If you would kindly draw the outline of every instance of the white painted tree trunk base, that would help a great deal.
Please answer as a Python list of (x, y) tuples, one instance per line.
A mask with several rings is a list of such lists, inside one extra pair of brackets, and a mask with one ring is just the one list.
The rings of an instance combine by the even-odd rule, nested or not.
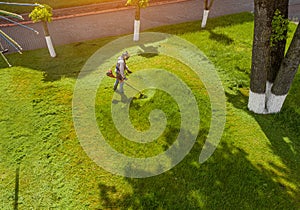
[(259, 114), (266, 114), (266, 108), (265, 110), (266, 102), (266, 94), (262, 93), (264, 94), (255, 93), (250, 90), (249, 93), (248, 109), (253, 112)]
[(134, 32), (133, 41), (138, 41), (139, 40), (140, 26), (140, 20), (135, 20), (134, 23)]
[(267, 108), (268, 114), (275, 113), (276, 113), (280, 112), (284, 102), (287, 95), (288, 94), (279, 96), (272, 93), (271, 93), (268, 98), (267, 104)]
[(265, 94), (261, 94), (255, 93), (250, 90), (249, 94), (248, 109), (253, 112), (259, 114), (272, 114), (280, 112), (287, 95), (276, 95), (272, 93), (272, 91), (273, 83), (267, 81), (266, 86), (266, 92)]
[(273, 86), (273, 83), (272, 83), (268, 81), (266, 83), (266, 98), (267, 102), (269, 98), (270, 98), (272, 86)]
[(204, 10), (203, 13), (203, 15), (201, 27), (204, 28), (206, 27), (206, 25), (209, 13), (209, 10)]
[(56, 57), (56, 54), (53, 46), (52, 41), (50, 36), (47, 36), (45, 37), (48, 49), (51, 57)]

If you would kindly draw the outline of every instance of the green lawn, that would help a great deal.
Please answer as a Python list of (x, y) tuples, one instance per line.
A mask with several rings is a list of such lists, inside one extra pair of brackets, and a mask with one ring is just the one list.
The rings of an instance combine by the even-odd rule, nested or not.
[[(56, 47), (58, 58), (50, 58), (46, 49), (24, 52), (23, 55), (13, 54), (7, 56), (14, 66), (6, 69), (6, 64), (0, 60), (0, 187), (0, 209), (11, 209), (17, 206), (21, 209), (171, 209), (300, 209), (300, 90), (300, 73), (297, 74), (281, 113), (274, 115), (257, 115), (250, 113), (247, 109), (253, 28), (253, 17), (250, 12), (209, 19), (207, 29), (201, 31), (199, 21), (164, 27), (151, 30), (176, 35), (191, 42), (204, 52), (217, 69), (225, 90), (227, 110), (225, 130), (218, 148), (210, 159), (202, 165), (198, 163), (199, 156), (208, 132), (211, 114), (208, 95), (203, 85), (195, 76), (189, 68), (182, 63), (167, 56), (134, 56), (127, 62), (133, 71), (145, 68), (163, 68), (175, 74), (188, 84), (197, 100), (201, 117), (201, 124), (196, 144), (182, 162), (171, 170), (158, 176), (142, 179), (126, 178), (108, 173), (93, 162), (86, 154), (80, 145), (73, 126), (72, 111), (73, 90), (79, 72), (89, 57), (105, 44), (118, 38), (114, 37)], [(160, 139), (148, 145), (142, 145), (126, 141), (116, 130), (112, 123), (110, 108), (113, 80), (106, 77), (99, 89), (95, 106), (99, 127), (111, 145), (116, 149), (128, 155), (147, 157), (160, 153), (171, 145), (178, 131), (178, 108), (172, 99), (165, 93), (158, 91), (142, 105), (137, 100), (131, 104), (130, 112), (133, 124), (142, 130), (148, 127), (147, 117), (151, 109), (160, 108), (169, 116), (167, 130)], [(291, 24), (290, 35), (294, 32), (295, 26)]]

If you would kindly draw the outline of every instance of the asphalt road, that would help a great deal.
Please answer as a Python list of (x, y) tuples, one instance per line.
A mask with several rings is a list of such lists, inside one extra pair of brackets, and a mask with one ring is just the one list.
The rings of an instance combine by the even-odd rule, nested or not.
[[(67, 18), (58, 19), (49, 24), (49, 28), (54, 46), (94, 39), (102, 37), (112, 36), (116, 35), (129, 34), (133, 32), (134, 13), (134, 9), (125, 8), (125, 9), (108, 10), (107, 12), (102, 12), (98, 14), (92, 14)], [(202, 19), (203, 7), (203, 0), (188, 0), (186, 1), (180, 1), (175, 3), (171, 3), (152, 6), (142, 10), (141, 15), (141, 31), (154, 27), (173, 24)], [(46, 46), (41, 23), (27, 25), (33, 27), (41, 33), (38, 35), (30, 31), (17, 26), (7, 27), (1, 27), (2, 30), (11, 36), (20, 43), (24, 50), (28, 50), (47, 47)], [(253, 11), (253, 0), (215, 0), (214, 4), (208, 17), (213, 17), (242, 12), (245, 11)], [(290, 18), (294, 20), (298, 20), (300, 16), (300, 0), (290, 0)]]

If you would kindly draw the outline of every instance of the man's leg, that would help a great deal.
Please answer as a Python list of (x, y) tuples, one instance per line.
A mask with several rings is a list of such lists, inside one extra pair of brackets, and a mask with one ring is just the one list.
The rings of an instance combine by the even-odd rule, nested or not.
[(124, 81), (120, 82), (120, 93), (124, 93), (123, 86), (124, 86), (124, 82), (122, 82)]
[(114, 87), (113, 88), (115, 92), (118, 86), (119, 82), (119, 81), (117, 78), (114, 84)]

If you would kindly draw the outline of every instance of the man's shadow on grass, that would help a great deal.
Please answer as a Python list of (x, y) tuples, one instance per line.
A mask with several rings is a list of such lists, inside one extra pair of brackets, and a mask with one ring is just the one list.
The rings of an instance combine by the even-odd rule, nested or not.
[(120, 97), (121, 98), (117, 99), (116, 98), (112, 100), (112, 104), (116, 104), (121, 103), (125, 104), (129, 103), (132, 99), (132, 97), (128, 98), (125, 93), (122, 93), (117, 90), (115, 91)]
[(138, 52), (138, 55), (143, 57), (146, 58), (151, 58), (157, 56), (158, 56), (159, 53), (157, 47), (151, 46), (152, 45), (146, 46), (144, 44), (140, 44), (142, 45), (139, 45), (140, 49)]

